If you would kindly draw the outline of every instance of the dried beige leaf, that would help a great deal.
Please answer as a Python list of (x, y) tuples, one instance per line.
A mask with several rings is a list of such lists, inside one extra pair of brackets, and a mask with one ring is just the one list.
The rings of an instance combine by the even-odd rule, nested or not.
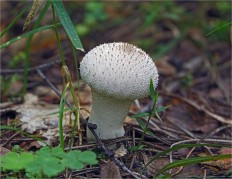
[[(162, 168), (169, 163), (169, 159), (167, 158), (159, 158), (157, 159), (153, 162), (148, 165), (147, 167), (147, 171), (150, 175), (154, 175)], [(153, 158), (149, 156), (146, 153), (142, 152), (142, 157), (145, 165)]]
[(114, 156), (118, 158), (121, 157), (125, 156), (127, 153), (127, 149), (125, 149), (124, 145), (122, 145), (114, 152)]
[(30, 11), (29, 10), (29, 14), (28, 14), (25, 22), (23, 27), (23, 31), (26, 29), (34, 17), (40, 9), (42, 7), (43, 1), (44, 0), (34, 0)]
[(122, 178), (118, 167), (113, 161), (108, 160), (105, 164), (101, 166), (101, 177), (99, 178), (104, 179), (111, 179), (115, 178), (120, 179)]

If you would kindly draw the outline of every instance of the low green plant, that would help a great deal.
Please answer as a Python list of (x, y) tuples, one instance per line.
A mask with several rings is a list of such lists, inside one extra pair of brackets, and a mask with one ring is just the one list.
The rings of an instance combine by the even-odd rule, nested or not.
[(96, 29), (101, 28), (100, 22), (107, 20), (107, 14), (104, 9), (104, 4), (103, 2), (99, 2), (89, 1), (90, 2), (86, 2), (85, 7), (85, 12), (84, 17), (82, 22), (77, 24), (76, 27), (77, 30), (79, 35), (82, 36), (84, 36), (88, 34), (94, 28)]
[[(158, 99), (158, 94), (154, 89), (153, 81), (151, 79), (150, 81), (150, 86), (149, 91), (150, 89), (150, 95), (153, 102), (153, 104), (152, 108), (150, 112), (145, 112), (136, 114), (131, 117), (134, 118), (135, 118), (142, 129), (143, 131), (142, 135), (139, 141), (138, 145), (130, 148), (132, 150), (139, 150), (143, 148), (144, 146), (142, 143), (146, 134), (147, 133), (148, 133), (153, 136), (155, 135), (150, 131), (148, 130), (148, 126), (151, 119), (151, 117), (155, 115), (160, 121), (162, 121), (158, 113), (159, 113), (165, 110), (171, 106), (160, 107), (162, 108), (156, 108), (156, 106)], [(141, 121), (142, 120), (137, 119), (141, 117), (148, 117), (146, 124)]]
[(68, 152), (64, 152), (60, 147), (51, 148), (46, 146), (41, 148), (41, 149), (34, 153), (26, 152), (9, 152), (1, 158), (0, 168), (1, 166), (2, 171), (11, 171), (14, 173), (20, 173), (21, 176), (25, 174), (25, 177), (32, 177), (36, 178), (51, 177), (56, 176), (62, 172), (66, 169), (77, 170), (83, 169), (87, 165), (93, 165), (99, 163), (96, 159), (96, 154), (91, 151), (87, 151), (73, 150)]
[(192, 86), (193, 84), (193, 75), (190, 73), (188, 73), (184, 75), (181, 80), (181, 86), (184, 88), (188, 88)]
[(2, 96), (6, 96), (10, 94), (12, 95), (10, 96), (14, 96), (16, 93), (15, 91), (9, 90), (16, 82), (20, 80), (20, 76), (17, 74), (15, 74), (9, 77), (2, 77), (4, 76), (0, 75), (0, 91)]

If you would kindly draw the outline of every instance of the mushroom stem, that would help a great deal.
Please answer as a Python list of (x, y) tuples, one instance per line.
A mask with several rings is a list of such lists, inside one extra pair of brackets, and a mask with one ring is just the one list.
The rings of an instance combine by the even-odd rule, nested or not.
[[(113, 98), (109, 96), (104, 95), (94, 92), (92, 94), (92, 99), (93, 103), (92, 108), (91, 115), (89, 119), (89, 123), (97, 124), (97, 128), (95, 131), (99, 138), (104, 139), (110, 139), (124, 136), (125, 132), (123, 127), (123, 123), (126, 116), (128, 112), (128, 110), (133, 101), (134, 100), (125, 100)], [(95, 139), (91, 132), (87, 128), (87, 138), (91, 139)]]

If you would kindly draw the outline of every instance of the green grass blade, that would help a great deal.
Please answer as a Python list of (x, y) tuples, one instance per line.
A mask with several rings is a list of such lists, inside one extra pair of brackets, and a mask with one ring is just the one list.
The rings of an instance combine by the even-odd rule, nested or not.
[(156, 113), (159, 113), (164, 111), (168, 108), (172, 106), (171, 105), (167, 105), (169, 106), (161, 107), (156, 109)]
[(172, 106), (170, 105), (156, 109), (155, 110), (155, 111), (148, 113), (147, 112), (139, 113), (135, 114), (130, 117), (134, 118), (138, 118), (145, 117), (151, 115), (152, 115), (152, 116), (157, 114), (158, 113), (159, 113), (164, 111), (168, 108)]
[(2, 37), (5, 33), (9, 31), (17, 21), (25, 12), (27, 9), (26, 7), (25, 9), (21, 11), (13, 21), (0, 33), (0, 37)]
[(158, 97), (158, 93), (156, 93), (154, 89), (153, 81), (154, 80), (150, 79), (150, 88), (149, 86), (150, 90), (149, 88), (150, 92), (150, 95), (152, 99), (153, 102), (157, 101)]
[(232, 158), (232, 155), (230, 154), (226, 154), (224, 155), (210, 156), (194, 157), (192, 158), (179, 160), (169, 164), (164, 167), (160, 170), (159, 171), (156, 175), (157, 176), (158, 176), (164, 172), (170, 169), (178, 167), (183, 166), (189, 165), (196, 164), (203, 162), (209, 161), (220, 160), (230, 158)]
[[(178, 36), (172, 39), (170, 42), (166, 43), (164, 44), (166, 45), (160, 45), (158, 46), (154, 56), (154, 59), (158, 59), (169, 52), (171, 50), (178, 45), (178, 44), (182, 39), (184, 36), (185, 35), (181, 35), (179, 36)], [(184, 34), (184, 33), (185, 32), (181, 33)]]
[(170, 152), (176, 151), (176, 150), (185, 148), (200, 147), (206, 146), (217, 147), (231, 147), (227, 145), (217, 144), (208, 144), (204, 143), (202, 144), (184, 144), (176, 145), (162, 152), (157, 153), (144, 167), (144, 169), (150, 164), (160, 157), (161, 156), (162, 156), (169, 153)]
[[(23, 84), (22, 95), (23, 97), (26, 93), (28, 84), (28, 76), (29, 72), (28, 71), (30, 64), (30, 54), (31, 46), (31, 42), (33, 38), (34, 34), (31, 34), (27, 39), (25, 52), (26, 56), (24, 64), (24, 73)], [(47, 1), (45, 6), (44, 7), (35, 23), (35, 26), (34, 24), (33, 29), (35, 29), (39, 27), (41, 21), (45, 15), (50, 5), (50, 3), (51, 2)]]
[(69, 86), (69, 82), (65, 87), (65, 88), (62, 93), (60, 101), (59, 112), (59, 133), (60, 145), (62, 149), (63, 151), (64, 149), (64, 143), (63, 128), (63, 115), (64, 111), (65, 97), (66, 92)]
[(84, 51), (83, 47), (78, 35), (72, 22), (63, 5), (62, 0), (53, 0), (52, 3), (59, 18), (62, 24), (72, 43), (75, 48), (80, 50), (83, 51)]
[(228, 26), (232, 24), (232, 21), (229, 22), (218, 27), (206, 34), (206, 36), (209, 36), (217, 31), (221, 30), (223, 28)]
[(145, 113), (138, 113), (134, 115), (130, 116), (133, 118), (138, 118), (145, 117), (150, 115), (150, 113), (149, 113), (143, 112)]
[[(19, 132), (24, 135), (33, 139), (36, 140), (40, 141), (47, 145), (49, 145), (47, 143), (43, 141), (43, 139), (27, 133), (27, 132), (21, 130), (21, 129), (14, 127), (2, 125), (1, 127), (0, 125), (0, 130), (10, 130)], [(0, 135), (1, 138), (3, 136), (1, 135)]]
[[(12, 44), (13, 43), (14, 43), (19, 40), (24, 39), (22, 38), (29, 37), (31, 35), (41, 31), (44, 31), (45, 30), (54, 28), (54, 25), (48, 25), (46, 26), (42, 26), (44, 27), (37, 28), (29, 32), (19, 36), (5, 43), (0, 45), (0, 49), (5, 48)], [(58, 23), (57, 26), (60, 26), (61, 24), (62, 23)]]

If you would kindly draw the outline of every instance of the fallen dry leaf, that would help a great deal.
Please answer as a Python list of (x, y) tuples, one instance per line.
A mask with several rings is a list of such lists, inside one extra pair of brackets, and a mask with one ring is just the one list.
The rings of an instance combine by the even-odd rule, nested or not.
[(4, 147), (0, 146), (0, 156), (2, 156), (9, 152), (10, 152), (10, 150)]
[[(149, 174), (153, 176), (154, 175), (162, 168), (169, 163), (169, 159), (167, 158), (158, 158), (158, 159), (151, 163), (147, 166), (147, 171), (148, 169)], [(145, 166), (152, 158), (153, 157), (150, 157), (145, 153), (143, 151), (142, 156)]]
[(156, 64), (159, 74), (161, 74), (167, 76), (171, 76), (172, 74), (172, 76), (176, 74), (176, 70), (174, 66), (173, 66), (167, 61), (168, 57), (167, 56), (163, 57), (164, 58), (158, 60), (157, 62), (156, 60)]
[[(222, 171), (226, 171), (232, 168), (232, 157), (231, 158), (218, 160), (212, 161), (203, 162), (201, 163), (204, 167), (208, 168), (214, 173), (218, 173)], [(222, 147), (220, 151), (220, 154), (231, 154), (231, 157), (232, 155), (232, 149), (230, 148)], [(207, 156), (207, 154), (203, 153), (201, 153), (200, 156)]]
[(125, 156), (127, 153), (127, 148), (126, 150), (123, 144), (115, 151), (114, 152), (114, 156), (118, 158), (121, 157)]
[(105, 164), (101, 166), (101, 177), (99, 178), (106, 179), (114, 179), (112, 178), (120, 179), (122, 178), (118, 167), (113, 161), (108, 160)]
[[(24, 100), (24, 104), (18, 105), (11, 109), (13, 112), (14, 110), (17, 115), (17, 117), (21, 123), (22, 123), (21, 128), (29, 133), (33, 134), (36, 132), (47, 139), (47, 140), (44, 141), (51, 145), (55, 141), (53, 140), (58, 140), (59, 132), (58, 133), (59, 113), (59, 106), (57, 105), (51, 105), (51, 104), (39, 101), (37, 96), (32, 94), (26, 94)], [(63, 123), (63, 127), (69, 128), (74, 118), (72, 111), (66, 111), (64, 112)], [(39, 143), (40, 145), (44, 145), (43, 143)]]

